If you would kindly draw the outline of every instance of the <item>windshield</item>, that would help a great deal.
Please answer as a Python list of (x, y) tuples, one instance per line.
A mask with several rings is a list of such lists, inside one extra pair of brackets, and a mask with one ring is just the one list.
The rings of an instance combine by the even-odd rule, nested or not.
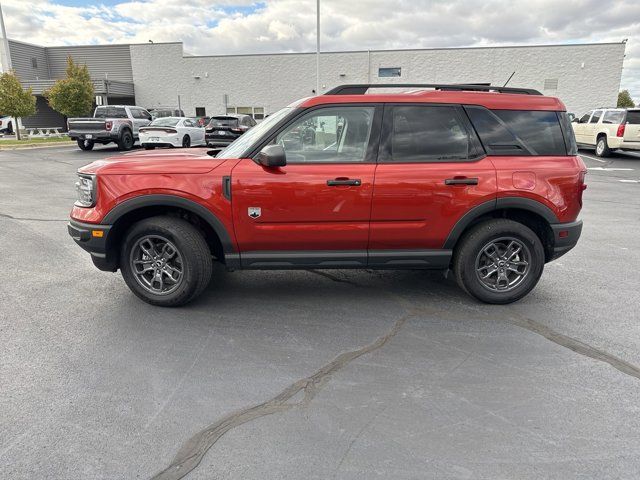
[(294, 109), (291, 107), (286, 107), (269, 116), (263, 121), (245, 133), (237, 139), (226, 148), (216, 155), (217, 158), (239, 158), (255, 143), (260, 140), (269, 129), (290, 113)]
[(176, 118), (167, 117), (163, 118), (159, 118), (153, 121), (150, 125), (151, 126), (176, 126), (180, 119)]

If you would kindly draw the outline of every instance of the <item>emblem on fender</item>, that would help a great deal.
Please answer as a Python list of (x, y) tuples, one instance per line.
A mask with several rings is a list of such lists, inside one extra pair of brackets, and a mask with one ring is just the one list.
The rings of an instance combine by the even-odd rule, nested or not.
[(248, 216), (254, 219), (255, 219), (261, 216), (261, 208), (259, 207), (248, 207)]

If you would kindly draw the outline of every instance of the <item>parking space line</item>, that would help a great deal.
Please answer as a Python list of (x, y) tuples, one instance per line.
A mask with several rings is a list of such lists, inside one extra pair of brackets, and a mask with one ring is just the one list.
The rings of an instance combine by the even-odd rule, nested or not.
[(640, 180), (624, 179), (620, 179), (619, 182), (628, 183), (640, 183)]
[(609, 161), (605, 160), (604, 160), (581, 153), (579, 153), (580, 156), (588, 158), (602, 163), (606, 163)]

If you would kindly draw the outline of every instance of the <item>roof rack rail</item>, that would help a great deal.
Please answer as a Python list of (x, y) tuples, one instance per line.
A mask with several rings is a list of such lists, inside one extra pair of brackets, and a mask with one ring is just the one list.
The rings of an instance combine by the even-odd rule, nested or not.
[(492, 92), (533, 95), (543, 95), (538, 91), (534, 89), (511, 87), (504, 87), (476, 84), (349, 84), (336, 87), (326, 92), (325, 95), (360, 95), (364, 94), (371, 88), (431, 88), (436, 90), (449, 91), (471, 91)]

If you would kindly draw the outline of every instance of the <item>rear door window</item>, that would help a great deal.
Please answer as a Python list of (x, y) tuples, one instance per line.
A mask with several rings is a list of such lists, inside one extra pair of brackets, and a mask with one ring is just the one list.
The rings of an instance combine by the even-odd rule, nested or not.
[(391, 111), (385, 110), (385, 137), (384, 148), (379, 161), (399, 163), (406, 162), (463, 161), (468, 160), (477, 155), (477, 150), (471, 138), (471, 133), (460, 110), (456, 107), (448, 106), (413, 105), (401, 106), (397, 105), (388, 107)]
[(608, 111), (604, 113), (604, 114), (602, 122), (606, 124), (621, 124), (624, 118), (624, 112), (622, 111)]
[(557, 112), (553, 111), (495, 110), (491, 111), (483, 107), (470, 106), (465, 108), (489, 155), (567, 155), (567, 148)]

